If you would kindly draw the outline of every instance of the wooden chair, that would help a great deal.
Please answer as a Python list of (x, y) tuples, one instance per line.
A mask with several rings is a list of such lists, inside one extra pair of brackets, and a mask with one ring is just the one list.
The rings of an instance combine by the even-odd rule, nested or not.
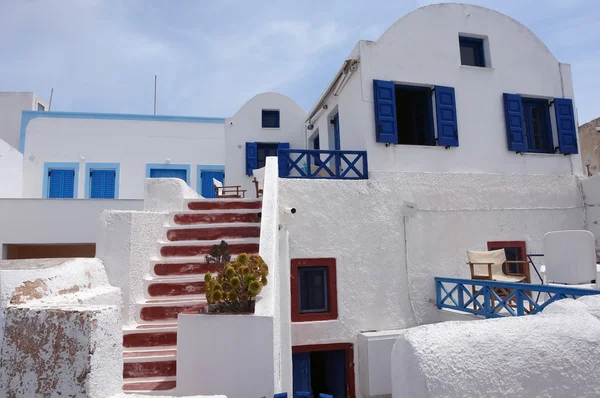
[(214, 188), (216, 193), (217, 198), (245, 198), (246, 190), (242, 190), (240, 186), (223, 186), (222, 182), (216, 179), (213, 179)]
[[(507, 264), (516, 263), (530, 263), (527, 261), (507, 261), (504, 249), (488, 251), (467, 251), (468, 263), (470, 267), (471, 279), (480, 280), (485, 280), (516, 283), (522, 282), (526, 279), (527, 275), (523, 274), (516, 274), (508, 275), (504, 273), (503, 266)], [(511, 289), (497, 288), (493, 289), (500, 296), (508, 296)], [(477, 293), (474, 285), (472, 288), (473, 295)], [(514, 299), (510, 299), (512, 304), (516, 304)], [(474, 309), (477, 309), (475, 301), (473, 303)], [(494, 305), (494, 299), (492, 296), (492, 308)]]
[(263, 196), (263, 189), (259, 188), (259, 181), (254, 176), (253, 182), (255, 185), (256, 193), (256, 197), (259, 198)]
[(260, 187), (264, 186), (264, 183), (265, 169), (264, 167), (262, 168), (253, 170), (253, 175), (254, 177), (253, 182), (255, 185), (256, 193), (256, 197), (259, 198), (263, 196), (263, 188)]

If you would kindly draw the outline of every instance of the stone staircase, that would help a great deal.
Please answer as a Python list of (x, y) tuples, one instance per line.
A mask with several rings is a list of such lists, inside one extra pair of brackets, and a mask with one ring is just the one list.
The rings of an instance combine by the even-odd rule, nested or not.
[(186, 210), (171, 214), (165, 229), (164, 241), (158, 242), (158, 258), (150, 264), (151, 276), (144, 280), (145, 299), (136, 304), (137, 325), (124, 330), (123, 340), (124, 350), (124, 388), (125, 392), (165, 395), (176, 388), (177, 329), (177, 317), (180, 312), (199, 310), (207, 305), (204, 293), (204, 275), (208, 272), (215, 272), (218, 265), (205, 263), (205, 256), (214, 246), (224, 240), (228, 243), (233, 258), (240, 253), (257, 254), (259, 249), (261, 201), (246, 199), (209, 199), (185, 202)]

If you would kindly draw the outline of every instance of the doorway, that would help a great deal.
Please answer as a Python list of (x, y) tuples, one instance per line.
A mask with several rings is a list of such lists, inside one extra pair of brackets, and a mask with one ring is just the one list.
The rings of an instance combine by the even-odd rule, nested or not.
[(329, 345), (297, 346), (292, 348), (293, 352), (293, 383), (294, 397), (297, 397), (299, 392), (309, 392), (311, 397), (319, 397), (319, 394), (327, 394), (337, 398), (354, 398), (354, 372), (352, 344), (331, 344)]

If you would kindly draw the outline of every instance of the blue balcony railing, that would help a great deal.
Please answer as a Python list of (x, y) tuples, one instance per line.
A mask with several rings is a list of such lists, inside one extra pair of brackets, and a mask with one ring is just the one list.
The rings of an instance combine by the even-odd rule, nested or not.
[(367, 151), (317, 150), (295, 149), (278, 149), (278, 156), (279, 177), (287, 178), (330, 179), (368, 179), (368, 172)]
[(583, 296), (600, 294), (600, 290), (587, 289), (564, 286), (555, 286), (519, 283), (498, 282), (485, 280), (459, 279), (435, 277), (436, 289), (436, 302), (439, 309), (446, 308), (483, 316), (490, 318), (509, 316), (520, 316), (539, 313), (551, 303), (568, 297), (575, 298)]

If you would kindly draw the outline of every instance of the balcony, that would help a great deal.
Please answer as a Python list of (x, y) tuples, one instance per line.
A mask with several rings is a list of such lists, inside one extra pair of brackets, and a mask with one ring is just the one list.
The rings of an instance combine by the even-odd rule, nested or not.
[(553, 302), (566, 298), (576, 298), (584, 296), (600, 294), (600, 290), (589, 289), (569, 286), (544, 285), (520, 283), (497, 282), (486, 280), (460, 279), (435, 277), (436, 291), (436, 303), (439, 310), (444, 308), (461, 312), (492, 318), (511, 316), (520, 316), (537, 314)]
[(327, 179), (332, 179), (353, 180), (368, 179), (368, 172), (367, 151), (318, 150), (296, 149), (278, 149), (278, 156), (279, 178)]

